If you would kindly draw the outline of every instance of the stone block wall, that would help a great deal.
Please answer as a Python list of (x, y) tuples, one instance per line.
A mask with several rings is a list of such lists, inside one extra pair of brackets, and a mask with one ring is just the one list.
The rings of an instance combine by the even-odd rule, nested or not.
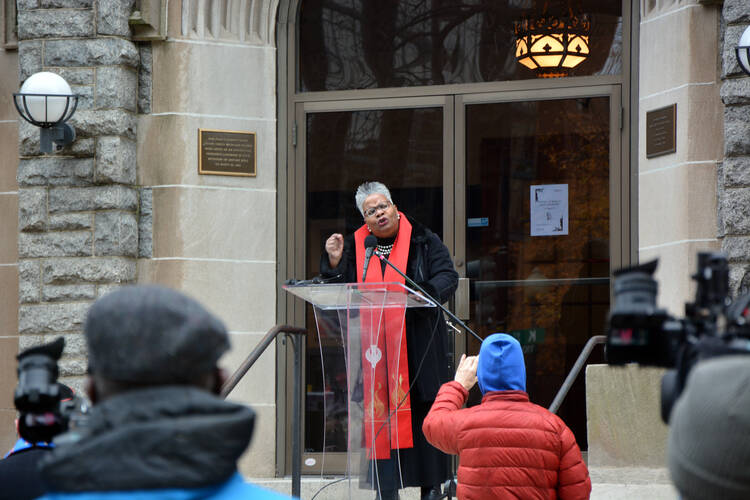
[(721, 99), (724, 104), (724, 124), (725, 138), (721, 174), (718, 180), (719, 204), (719, 225), (722, 238), (722, 250), (726, 252), (730, 260), (730, 290), (734, 296), (750, 292), (750, 208), (750, 76), (742, 72), (736, 58), (735, 48), (741, 35), (750, 24), (750, 4), (744, 0), (725, 0), (722, 11), (723, 41), (721, 55), (722, 70)]
[(78, 108), (70, 122), (77, 135), (75, 143), (46, 156), (39, 152), (39, 129), (23, 122), (20, 127), (18, 145), (20, 156), (17, 169), (18, 199), (18, 328), (20, 350), (62, 336), (67, 340), (61, 364), (61, 380), (78, 389), (86, 369), (86, 355), (82, 329), (88, 307), (96, 298), (118, 286), (135, 281), (139, 241), (139, 192), (136, 186), (136, 150), (139, 50), (131, 40), (128, 22), (133, 0), (18, 0), (18, 31), (19, 85), (31, 74), (41, 71), (55, 72), (67, 80), (73, 92), (80, 95)]

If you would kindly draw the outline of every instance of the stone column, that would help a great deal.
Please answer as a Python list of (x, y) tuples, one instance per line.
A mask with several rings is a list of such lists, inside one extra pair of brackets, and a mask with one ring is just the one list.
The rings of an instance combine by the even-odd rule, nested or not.
[[(18, 165), (18, 115), (11, 101), (12, 93), (18, 91), (18, 61), (17, 52), (14, 47), (0, 47), (0, 153), (0, 204), (0, 450), (9, 450), (17, 438), (14, 421), (17, 415), (13, 401), (13, 394), (16, 384), (16, 357), (18, 349), (17, 317), (18, 313), (18, 274), (17, 269), (18, 253), (17, 246), (18, 192), (16, 173)], [(4, 38), (0, 32), (0, 42)], [(4, 14), (0, 12), (0, 20)], [(4, 28), (0, 24), (0, 31)]]
[(743, 32), (750, 23), (750, 7), (745, 0), (725, 0), (722, 13), (723, 40), (721, 97), (724, 104), (724, 156), (722, 166), (722, 174), (719, 178), (719, 214), (720, 228), (723, 237), (722, 248), (727, 253), (730, 260), (730, 289), (733, 296), (750, 291), (750, 201), (750, 76), (743, 73), (737, 61), (735, 49)]
[(19, 67), (21, 84), (29, 75), (39, 71), (50, 71), (62, 75), (80, 97), (78, 109), (70, 122), (78, 135), (74, 143), (52, 154), (42, 155), (39, 151), (39, 130), (25, 122), (19, 129), (20, 158), (17, 176), (19, 212), (18, 222), (19, 288), (19, 349), (51, 340), (60, 335), (66, 337), (66, 347), (61, 366), (61, 379), (77, 388), (86, 368), (86, 356), (82, 328), (88, 307), (99, 296), (115, 287), (135, 280), (138, 245), (138, 191), (136, 187), (136, 112), (139, 54), (130, 37), (128, 22), (133, 0), (18, 0)]
[[(638, 161), (639, 205), (639, 262), (660, 259), (656, 274), (659, 285), (658, 304), (677, 316), (684, 316), (684, 303), (694, 299), (695, 285), (690, 276), (697, 268), (696, 256), (698, 252), (719, 250), (720, 244), (717, 235), (717, 166), (722, 160), (722, 104), (720, 100), (720, 6), (703, 4), (698, 0), (657, 0), (641, 3), (639, 67), (639, 157)], [(646, 154), (647, 113), (671, 105), (676, 105), (676, 152), (649, 158)]]

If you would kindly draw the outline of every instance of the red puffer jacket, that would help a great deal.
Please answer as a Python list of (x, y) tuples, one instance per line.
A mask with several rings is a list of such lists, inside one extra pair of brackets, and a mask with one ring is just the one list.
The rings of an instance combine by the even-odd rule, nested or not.
[(469, 392), (456, 381), (443, 384), (423, 425), (423, 432), (429, 442), (446, 453), (459, 455), (459, 460), (457, 497), (461, 500), (510, 499), (538, 499), (553, 500), (588, 499), (591, 491), (590, 478), (573, 434), (560, 418), (543, 408), (530, 402), (527, 393), (520, 391), (498, 391), (486, 393), (479, 406), (461, 410)]

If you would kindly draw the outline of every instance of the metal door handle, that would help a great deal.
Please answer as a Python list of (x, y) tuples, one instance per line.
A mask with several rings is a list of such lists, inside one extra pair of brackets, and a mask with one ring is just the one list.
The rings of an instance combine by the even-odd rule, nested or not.
[(470, 319), (470, 287), (469, 278), (459, 278), (458, 285), (455, 295), (456, 301), (456, 316), (461, 320), (465, 321)]

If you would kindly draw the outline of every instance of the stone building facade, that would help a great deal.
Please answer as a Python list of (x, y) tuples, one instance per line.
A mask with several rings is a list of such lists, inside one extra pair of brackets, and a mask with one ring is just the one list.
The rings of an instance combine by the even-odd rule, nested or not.
[[(736, 172), (749, 137), (749, 109), (740, 107), (746, 101), (749, 78), (739, 70), (734, 52), (740, 32), (748, 25), (750, 9), (741, 2), (642, 1), (640, 5), (638, 83), (638, 258), (642, 263), (658, 257), (659, 304), (678, 317), (685, 316), (684, 303), (694, 299), (695, 285), (690, 276), (696, 272), (696, 252), (725, 250), (730, 256), (730, 293), (734, 296), (740, 292), (747, 265), (733, 248), (743, 247), (740, 227), (747, 215), (738, 205), (739, 185), (728, 172)], [(665, 463), (667, 428), (661, 421), (659, 383), (663, 370), (619, 369), (591, 365), (587, 371), (587, 402), (589, 406), (589, 464), (595, 468), (624, 467), (662, 469)], [(676, 153), (650, 158), (646, 154), (646, 113), (676, 103)], [(656, 482), (667, 480), (663, 470), (651, 479)]]
[[(159, 41), (138, 41), (131, 26), (140, 2), (116, 0), (4, 1), (4, 20), (17, 15), (17, 32), (9, 20), (2, 60), (0, 133), (2, 142), (2, 258), (0, 265), (3, 315), (2, 381), (1, 444), (5, 449), (14, 441), (12, 390), (15, 385), (15, 354), (22, 349), (63, 335), (67, 343), (61, 363), (61, 379), (80, 391), (86, 368), (86, 352), (81, 330), (88, 306), (98, 297), (116, 287), (133, 283), (158, 283), (187, 291), (224, 319), (229, 329), (234, 350), (224, 359), (231, 373), (275, 322), (275, 115), (273, 28), (272, 7), (261, 2), (243, 2), (242, 13), (233, 11), (226, 25), (207, 2), (169, 2), (168, 31), (151, 35)], [(38, 129), (18, 119), (10, 96), (29, 75), (39, 71), (53, 71), (62, 75), (81, 98), (72, 122), (77, 134), (75, 143), (51, 155), (40, 155)], [(254, 130), (257, 135), (258, 174), (252, 179), (198, 175), (197, 169), (197, 129)], [(275, 384), (255, 384), (246, 378), (230, 397), (251, 402), (258, 414), (254, 445), (242, 466), (256, 476), (275, 475)], [(252, 369), (269, 381), (275, 378), (275, 353), (271, 348)]]
[(718, 235), (722, 242), (722, 249), (732, 262), (731, 269), (732, 290), (735, 295), (750, 292), (750, 227), (747, 215), (750, 208), (750, 180), (748, 176), (750, 164), (750, 79), (741, 70), (737, 61), (735, 50), (740, 37), (750, 23), (750, 8), (742, 2), (725, 2), (721, 20), (721, 82), (720, 95), (723, 106), (723, 148), (717, 178), (718, 194), (717, 198), (719, 229)]
[[(187, 291), (224, 319), (231, 331), (233, 350), (223, 361), (230, 370), (238, 365), (266, 331), (283, 319), (282, 268), (292, 249), (279, 247), (278, 232), (287, 230), (279, 214), (301, 187), (288, 185), (282, 166), (294, 133), (285, 118), (287, 99), (277, 91), (281, 76), (291, 64), (277, 52), (278, 11), (291, 3), (272, 0), (179, 0), (155, 2), (116, 0), (5, 0), (2, 4), (4, 45), (0, 56), (0, 260), (0, 450), (13, 443), (15, 355), (20, 349), (63, 335), (67, 342), (61, 369), (62, 380), (79, 389), (87, 364), (81, 328), (89, 304), (106, 292), (128, 283), (159, 283)], [(731, 259), (731, 288), (734, 295), (750, 289), (750, 77), (741, 73), (733, 51), (741, 34), (750, 23), (750, 8), (746, 1), (642, 0), (636, 5), (622, 3), (633, 12), (636, 54), (630, 112), (636, 118), (632, 181), (637, 186), (630, 210), (638, 260), (659, 257), (660, 300), (677, 316), (693, 292), (690, 278), (697, 250), (724, 249)], [(287, 472), (287, 419), (284, 402), (286, 350), (281, 344), (265, 353), (231, 397), (252, 405), (259, 414), (254, 441), (242, 464), (242, 472), (254, 477), (270, 477)], [(78, 134), (75, 143), (53, 154), (40, 154), (38, 129), (18, 119), (10, 96), (30, 74), (51, 70), (65, 77), (81, 101), (71, 122)], [(256, 132), (257, 176), (248, 178), (198, 174), (198, 128)], [(646, 112), (676, 102), (677, 153), (650, 160), (645, 155)], [(592, 444), (602, 466), (641, 463), (658, 468), (665, 431), (642, 436), (650, 452), (614, 450), (604, 438)], [(601, 423), (631, 432), (625, 413), (603, 417)], [(653, 386), (656, 375), (623, 384)], [(652, 401), (622, 402), (641, 410)], [(590, 436), (603, 430), (592, 422)], [(612, 387), (592, 386), (592, 394)]]

